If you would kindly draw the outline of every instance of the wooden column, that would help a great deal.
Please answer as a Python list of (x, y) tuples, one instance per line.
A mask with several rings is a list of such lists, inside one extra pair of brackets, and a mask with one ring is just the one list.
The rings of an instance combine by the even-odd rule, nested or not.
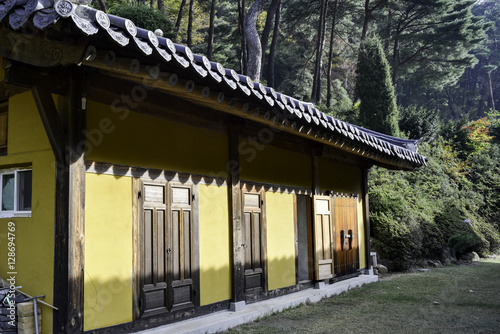
[(317, 145), (316, 145), (311, 149), (312, 177), (312, 191), (313, 195), (320, 195), (319, 178), (319, 156), (321, 156), (321, 147)]
[(365, 250), (366, 262), (367, 270), (369, 270), (371, 263), (371, 257), (370, 252), (371, 254), (370, 243), (370, 222), (369, 211), (368, 178), (368, 174), (372, 165), (365, 165), (363, 168), (363, 211), (365, 239)]
[(232, 283), (232, 291), (231, 306), (232, 310), (238, 310), (236, 303), (244, 301), (244, 254), (242, 246), (243, 242), (242, 209), (242, 194), (240, 176), (240, 162), (238, 149), (239, 143), (239, 138), (241, 130), (241, 125), (233, 123), (229, 125), (228, 133), (229, 141), (229, 160), (228, 164), (229, 180), (228, 188), (230, 193), (229, 200), (230, 219), (232, 230), (233, 258)]
[(68, 127), (69, 159), (68, 163), (69, 177), (69, 203), (68, 215), (69, 219), (68, 228), (68, 293), (69, 303), (67, 332), (83, 332), (84, 294), (84, 262), (85, 210), (85, 175), (86, 171), (85, 160), (85, 153), (86, 145), (84, 131), (86, 128), (86, 104), (83, 93), (83, 79), (80, 72), (73, 72), (70, 81), (70, 92), (68, 98)]
[(83, 83), (80, 72), (73, 71), (69, 77), (69, 92), (63, 99), (61, 121), (67, 137), (67, 143), (64, 149), (64, 162), (56, 161), (56, 204), (54, 263), (54, 303), (59, 309), (53, 316), (53, 333), (83, 333), (83, 316), (84, 302), (83, 298), (84, 278), (84, 220), (85, 198), (85, 142), (84, 131), (86, 127), (86, 116), (82, 93)]

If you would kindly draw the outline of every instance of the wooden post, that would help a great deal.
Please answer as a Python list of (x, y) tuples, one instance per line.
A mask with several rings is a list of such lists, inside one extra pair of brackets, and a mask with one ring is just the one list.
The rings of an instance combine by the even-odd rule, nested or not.
[(79, 73), (73, 72), (70, 83), (68, 125), (69, 149), (69, 200), (68, 253), (68, 281), (69, 285), (68, 298), (69, 296), (68, 332), (83, 332), (83, 322), (84, 300), (83, 296), (84, 284), (84, 253), (85, 219), (84, 215), (85, 211), (85, 175), (86, 171), (85, 160), (85, 152), (86, 146), (84, 132), (86, 129), (86, 102), (82, 93), (82, 79)]
[(318, 158), (321, 154), (321, 150), (318, 146), (314, 146), (311, 151), (312, 171), (312, 189), (313, 195), (320, 195), (319, 180), (319, 160)]
[(64, 151), (64, 162), (56, 161), (56, 204), (54, 264), (54, 303), (60, 310), (54, 313), (53, 319), (54, 323), (54, 333), (83, 333), (83, 316), (84, 302), (83, 298), (84, 276), (84, 220), (85, 198), (85, 142), (84, 131), (86, 127), (86, 120), (85, 105), (82, 92), (82, 79), (79, 72), (73, 71), (70, 76), (69, 83), (69, 94), (64, 97), (62, 123), (67, 135), (67, 145)]
[(232, 286), (232, 295), (230, 307), (232, 311), (237, 311), (242, 309), (244, 305), (244, 253), (241, 245), (243, 244), (242, 215), (242, 194), (240, 176), (240, 164), (238, 148), (239, 144), (239, 137), (241, 130), (240, 124), (230, 124), (228, 132), (229, 142), (229, 160), (228, 164), (229, 180), (229, 184), (228, 188), (230, 193), (229, 202), (232, 232), (233, 255)]
[(365, 240), (365, 249), (366, 262), (367, 270), (369, 270), (371, 265), (371, 257), (370, 252), (371, 254), (370, 243), (370, 224), (369, 211), (368, 178), (368, 174), (370, 170), (371, 166), (368, 165), (363, 168), (363, 208)]

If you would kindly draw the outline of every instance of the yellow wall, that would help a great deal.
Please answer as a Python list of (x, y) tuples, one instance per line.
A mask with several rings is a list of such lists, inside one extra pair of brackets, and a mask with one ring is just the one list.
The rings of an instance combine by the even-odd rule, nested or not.
[(85, 271), (84, 294), (84, 330), (88, 330), (117, 324), (132, 321), (132, 218), (132, 178), (86, 173), (85, 244)]
[(205, 305), (229, 299), (231, 298), (231, 265), (232, 261), (231, 252), (232, 247), (230, 233), (228, 203), (228, 188), (215, 186), (199, 185), (198, 189), (199, 193), (199, 218), (200, 284), (200, 291), (201, 305)]
[(118, 109), (91, 101), (89, 101), (87, 107), (87, 159), (104, 162), (128, 165), (215, 176), (227, 176), (226, 166), (228, 159), (228, 148), (227, 135), (223, 133), (172, 122), (126, 110)]
[(243, 180), (291, 186), (311, 188), (312, 184), (311, 159), (309, 156), (252, 141), (246, 138), (240, 138), (239, 150), (240, 154), (241, 176)]
[[(31, 295), (45, 295), (44, 301), (53, 304), (54, 226), (55, 168), (54, 156), (30, 91), (10, 98), (9, 103), (8, 146), (8, 156), (0, 156), (0, 168), (23, 166), (33, 166), (32, 201), (32, 218), (6, 218), (0, 219), (0, 252), (4, 257), (0, 262), (0, 276), (8, 279), (7, 257), (8, 233), (7, 226), (8, 222), (15, 222), (16, 266), (16, 286), (23, 286), (23, 291)], [(43, 333), (52, 333), (52, 309), (42, 305), (43, 318), (48, 320), (43, 322)]]
[(359, 263), (359, 268), (365, 268), (366, 266), (366, 247), (365, 242), (366, 242), (364, 225), (363, 204), (362, 196), (359, 196), (357, 200), (357, 209), (358, 231), (358, 235)]
[(266, 203), (267, 249), (268, 290), (272, 290), (285, 287), (290, 286), (295, 284), (295, 248), (294, 225), (294, 199), (293, 194), (266, 192), (265, 205)]
[(343, 165), (331, 162), (324, 159), (319, 159), (319, 179), (320, 191), (333, 190), (334, 192), (349, 193), (354, 193), (361, 194), (363, 189), (362, 176), (362, 172), (361, 168)]

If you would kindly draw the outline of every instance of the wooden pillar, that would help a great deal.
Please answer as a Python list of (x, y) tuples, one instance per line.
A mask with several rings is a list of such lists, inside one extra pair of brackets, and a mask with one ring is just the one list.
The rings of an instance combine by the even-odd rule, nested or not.
[(368, 176), (371, 166), (372, 165), (365, 165), (363, 169), (363, 215), (365, 238), (365, 250), (366, 262), (367, 270), (369, 270), (371, 266), (371, 257), (370, 252), (371, 254), (370, 243), (370, 224), (369, 209), (368, 180)]
[(68, 168), (69, 170), (69, 205), (68, 214), (69, 218), (68, 231), (68, 295), (69, 299), (68, 320), (67, 328), (69, 333), (76, 332), (83, 332), (84, 298), (84, 253), (85, 219), (84, 215), (85, 211), (85, 175), (86, 171), (85, 160), (85, 154), (86, 144), (84, 132), (86, 129), (86, 101), (83, 93), (83, 80), (81, 76), (81, 72), (73, 72), (71, 77), (70, 86), (70, 92), (68, 98), (68, 132), (69, 154)]
[(241, 305), (244, 305), (244, 252), (242, 246), (243, 242), (242, 209), (242, 194), (240, 176), (240, 162), (238, 149), (239, 143), (239, 137), (241, 130), (241, 125), (233, 123), (229, 125), (228, 133), (229, 141), (229, 160), (228, 164), (229, 180), (229, 193), (230, 191), (229, 202), (230, 218), (232, 230), (233, 258), (232, 279), (232, 287), (231, 310), (236, 311), (242, 308)]
[(83, 333), (83, 316), (84, 302), (83, 298), (84, 278), (84, 219), (85, 197), (85, 142), (84, 131), (86, 127), (86, 116), (82, 90), (83, 86), (83, 81), (79, 72), (73, 71), (70, 76), (69, 83), (69, 92), (64, 98), (61, 121), (67, 137), (67, 143), (64, 149), (64, 162), (56, 161), (56, 204), (54, 266), (54, 304), (60, 309), (53, 314), (54, 333)]
[(320, 195), (319, 178), (319, 156), (321, 156), (321, 149), (320, 147), (315, 145), (312, 149), (311, 151), (312, 175), (312, 189), (313, 195)]

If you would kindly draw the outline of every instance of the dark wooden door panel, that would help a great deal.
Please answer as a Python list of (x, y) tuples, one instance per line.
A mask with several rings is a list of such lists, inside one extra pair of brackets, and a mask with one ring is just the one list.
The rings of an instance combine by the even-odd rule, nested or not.
[(141, 309), (144, 316), (178, 310), (196, 306), (200, 303), (197, 291), (199, 276), (197, 266), (197, 234), (193, 214), (192, 196), (193, 188), (189, 186), (173, 186), (169, 187), (165, 184), (144, 184), (143, 188), (142, 219), (140, 231), (141, 249)]
[(244, 285), (245, 293), (257, 293), (265, 290), (265, 256), (263, 244), (263, 238), (262, 197), (261, 193), (251, 193), (243, 192), (243, 232), (244, 264), (245, 274)]
[(172, 201), (171, 206), (171, 211), (172, 217), (171, 221), (172, 227), (172, 237), (171, 241), (172, 253), (172, 280), (170, 289), (172, 297), (171, 301), (172, 305), (172, 311), (195, 306), (196, 302), (197, 292), (194, 288), (193, 271), (193, 255), (192, 251), (193, 247), (193, 220), (191, 203), (192, 199), (192, 191), (190, 187), (178, 187), (176, 186), (171, 188)]

